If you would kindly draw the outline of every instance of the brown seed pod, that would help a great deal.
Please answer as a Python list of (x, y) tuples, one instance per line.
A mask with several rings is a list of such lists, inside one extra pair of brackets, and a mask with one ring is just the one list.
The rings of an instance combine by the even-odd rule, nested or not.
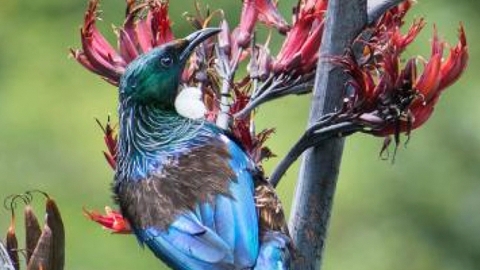
[(27, 265), (36, 247), (40, 237), (42, 233), (38, 220), (33, 211), (32, 207), (29, 205), (27, 205), (24, 210), (25, 221), (26, 237), (25, 235), (26, 245)]
[(5, 242), (7, 252), (14, 269), (18, 270), (20, 266), (19, 262), (18, 247), (18, 241), (16, 236), (15, 227), (15, 214), (16, 200), (21, 199), (27, 202), (27, 201), (22, 195), (14, 194), (7, 197), (4, 201), (4, 208), (11, 211), (11, 220), (10, 225), (7, 232), (6, 239), (6, 244)]
[(19, 270), (19, 263), (18, 246), (18, 242), (15, 231), (15, 223), (14, 225), (15, 219), (13, 215), (12, 220), (10, 226), (7, 232), (6, 239), (6, 246), (7, 252), (11, 261), (13, 265), (16, 270)]
[(58, 208), (54, 200), (50, 198), (47, 198), (46, 207), (46, 212), (47, 216), (46, 220), (46, 224), (51, 230), (52, 237), (50, 258), (51, 268), (44, 268), (50, 270), (64, 270), (65, 254), (65, 238), (64, 225)]
[(52, 256), (52, 231), (46, 223), (43, 230), (43, 231), (40, 237), (37, 245), (32, 254), (27, 266), (27, 270), (39, 270), (43, 269), (45, 270), (49, 270), (53, 269), (51, 260)]

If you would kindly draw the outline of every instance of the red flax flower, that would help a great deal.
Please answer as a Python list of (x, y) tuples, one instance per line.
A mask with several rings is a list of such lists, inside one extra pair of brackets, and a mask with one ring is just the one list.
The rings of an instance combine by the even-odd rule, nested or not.
[(84, 208), (84, 214), (90, 219), (102, 225), (105, 229), (109, 230), (113, 233), (120, 234), (126, 234), (131, 233), (131, 228), (127, 220), (125, 220), (121, 214), (117, 211), (111, 209), (110, 207), (106, 206), (105, 209), (105, 215), (100, 214), (96, 211), (89, 211)]
[[(107, 81), (114, 85), (118, 85), (120, 78), (124, 71), (125, 67), (139, 55), (148, 51), (155, 47), (173, 39), (173, 35), (170, 26), (170, 21), (167, 14), (168, 8), (168, 2), (156, 0), (149, 1), (148, 4), (138, 4), (133, 0), (127, 0), (127, 5), (126, 18), (122, 26), (115, 30), (118, 38), (118, 51), (113, 48), (99, 31), (96, 25), (98, 9), (98, 0), (90, 0), (87, 12), (85, 13), (84, 22), (81, 32), (82, 49), (71, 49), (71, 55), (81, 64), (89, 70), (99, 75)], [(146, 16), (140, 16), (140, 12), (147, 10)]]
[(304, 73), (312, 72), (315, 69), (318, 58), (318, 51), (322, 38), (324, 26), (324, 16), (327, 8), (328, 0), (301, 0), (297, 8), (292, 28), (288, 33), (284, 42), (273, 64), (273, 68), (275, 72), (286, 73), (294, 73), (293, 71)]
[(257, 21), (263, 22), (266, 25), (275, 27), (277, 29), (282, 33), (286, 33), (289, 29), (288, 25), (277, 9), (276, 4), (271, 0), (243, 0), (243, 4), (239, 26), (234, 31), (234, 36), (239, 46), (244, 48), (249, 46), (254, 30)]
[[(359, 119), (372, 128), (371, 133), (376, 136), (384, 136), (395, 135), (395, 142), (399, 143), (399, 133), (407, 133), (421, 126), (429, 119), (442, 92), (459, 78), (465, 69), (468, 61), (468, 54), (466, 36), (463, 26), (459, 27), (459, 41), (457, 45), (451, 48), (449, 54), (443, 59), (444, 49), (449, 45), (440, 41), (435, 28), (430, 59), (423, 64), (422, 72), (418, 76), (420, 58), (413, 58), (407, 61), (403, 68), (400, 68), (400, 54), (403, 49), (396, 42), (404, 44), (405, 39), (391, 39), (375, 44), (370, 44), (377, 56), (372, 62), (365, 65), (358, 64), (352, 54), (340, 60), (341, 63), (352, 78), (349, 84), (353, 88), (353, 93), (348, 102), (353, 113), (360, 115)], [(397, 31), (392, 31), (392, 35), (397, 35)], [(411, 28), (416, 28), (415, 23)]]
[(116, 126), (112, 126), (110, 119), (110, 116), (109, 116), (106, 124), (104, 126), (97, 118), (96, 120), (98, 124), (102, 130), (104, 134), (104, 141), (107, 148), (107, 151), (103, 151), (104, 156), (111, 168), (115, 170), (116, 166), (117, 147), (118, 137), (117, 133), (116, 132)]

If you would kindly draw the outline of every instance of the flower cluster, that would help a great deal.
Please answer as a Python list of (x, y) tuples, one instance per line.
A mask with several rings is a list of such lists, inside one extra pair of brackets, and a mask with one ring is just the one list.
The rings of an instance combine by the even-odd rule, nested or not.
[[(253, 42), (250, 52), (249, 77), (250, 81), (256, 81), (261, 82), (252, 87), (251, 94), (249, 101), (242, 110), (237, 113), (236, 117), (244, 117), (253, 110), (263, 103), (275, 99), (288, 95), (309, 93), (313, 84), (314, 74), (318, 60), (318, 53), (323, 34), (325, 21), (325, 16), (328, 0), (300, 0), (294, 9), (291, 26), (285, 34), (286, 35), (280, 50), (276, 55), (271, 53), (269, 46), (269, 38), (264, 45)], [(245, 28), (246, 33), (249, 28)]]
[(350, 94), (347, 98), (346, 105), (351, 113), (358, 115), (358, 119), (372, 129), (369, 132), (376, 136), (385, 136), (394, 135), (398, 145), (400, 132), (410, 135), (410, 131), (419, 127), (429, 119), (443, 91), (460, 77), (467, 65), (468, 55), (466, 36), (462, 25), (459, 29), (459, 40), (457, 45), (450, 48), (448, 55), (444, 59), (444, 50), (450, 46), (440, 40), (436, 29), (434, 31), (430, 58), (426, 61), (419, 57), (415, 57), (403, 62), (402, 53), (405, 49), (415, 38), (424, 26), (423, 19), (416, 20), (405, 35), (400, 32), (400, 28), (404, 23), (403, 18), (411, 5), (411, 1), (405, 1), (404, 3), (388, 12), (377, 22), (369, 38), (360, 37), (358, 43), (365, 44), (361, 57), (356, 57), (355, 52), (349, 52), (345, 57), (334, 59), (335, 62), (340, 63), (351, 77), (348, 87)]
[[(127, 0), (127, 6), (126, 17), (122, 27), (116, 28), (116, 33), (118, 40), (118, 50), (114, 49), (99, 31), (96, 25), (98, 18), (98, 0), (90, 0), (84, 19), (84, 23), (81, 29), (81, 37), (82, 49), (72, 49), (71, 54), (77, 61), (90, 71), (99, 75), (107, 81), (114, 85), (118, 85), (120, 78), (124, 71), (127, 65), (141, 54), (147, 52), (153, 48), (173, 39), (173, 35), (170, 26), (170, 21), (168, 17), (168, 2), (158, 1), (149, 1), (148, 3), (136, 4), (136, 1), (131, 0)], [(138, 19), (143, 11), (147, 10), (147, 14), (142, 19)]]

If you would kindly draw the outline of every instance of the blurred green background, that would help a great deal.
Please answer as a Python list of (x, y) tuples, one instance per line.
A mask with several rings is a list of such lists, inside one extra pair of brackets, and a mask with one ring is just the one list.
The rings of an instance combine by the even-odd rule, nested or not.
[[(470, 66), (462, 79), (445, 93), (432, 118), (422, 129), (415, 131), (407, 149), (401, 148), (393, 165), (377, 157), (383, 140), (359, 134), (347, 140), (325, 255), (324, 270), (364, 269), (459, 270), (480, 269), (480, 156), (479, 96), (480, 77), (474, 75), (480, 67), (480, 35), (477, 28), (480, 24), (480, 1), (419, 0), (411, 12), (412, 17), (424, 16), (429, 23), (421, 36), (406, 53), (411, 55), (420, 53), (428, 57), (432, 26), (435, 21), (443, 38), (455, 44), (459, 20), (465, 24), (470, 47)], [(106, 205), (112, 205), (110, 187), (112, 174), (101, 153), (104, 147), (101, 133), (94, 121), (94, 116), (105, 120), (108, 113), (116, 111), (116, 89), (85, 70), (68, 56), (68, 47), (79, 47), (79, 28), (87, 2), (83, 0), (68, 1), (56, 0), (42, 1), (0, 0), (0, 198), (31, 189), (41, 189), (49, 192), (57, 200), (62, 212), (67, 232), (67, 270), (112, 269), (120, 270), (139, 269), (166, 269), (147, 251), (141, 250), (133, 236), (110, 235), (82, 216), (82, 207), (101, 209)], [(277, 126), (277, 133), (268, 143), (280, 157), (285, 153), (305, 127), (309, 106), (309, 96), (287, 98), (265, 106), (258, 115), (260, 126)], [(102, 0), (104, 22), (99, 25), (112, 39), (111, 24), (120, 25), (124, 11), (124, 1)], [(191, 30), (181, 16), (186, 7), (193, 7), (193, 0), (171, 2), (171, 12), (177, 37)], [(297, 170), (292, 168), (278, 189), (289, 213)], [(211, 0), (213, 7), (221, 7), (227, 11), (232, 24), (237, 21), (241, 1)], [(9, 211), (0, 209), (0, 231), (6, 231), (10, 218)], [(289, 14), (295, 0), (280, 2), (284, 14)], [(268, 171), (278, 162), (277, 158), (269, 161), (266, 166)], [(41, 206), (37, 204), (38, 215), (43, 215)]]

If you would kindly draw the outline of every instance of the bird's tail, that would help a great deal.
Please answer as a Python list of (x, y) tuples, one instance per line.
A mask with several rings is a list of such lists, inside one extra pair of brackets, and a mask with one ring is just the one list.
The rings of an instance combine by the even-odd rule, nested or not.
[(263, 234), (261, 240), (261, 244), (259, 254), (254, 270), (289, 270), (290, 268), (292, 258), (291, 241), (290, 237), (283, 233), (278, 231), (268, 231)]

